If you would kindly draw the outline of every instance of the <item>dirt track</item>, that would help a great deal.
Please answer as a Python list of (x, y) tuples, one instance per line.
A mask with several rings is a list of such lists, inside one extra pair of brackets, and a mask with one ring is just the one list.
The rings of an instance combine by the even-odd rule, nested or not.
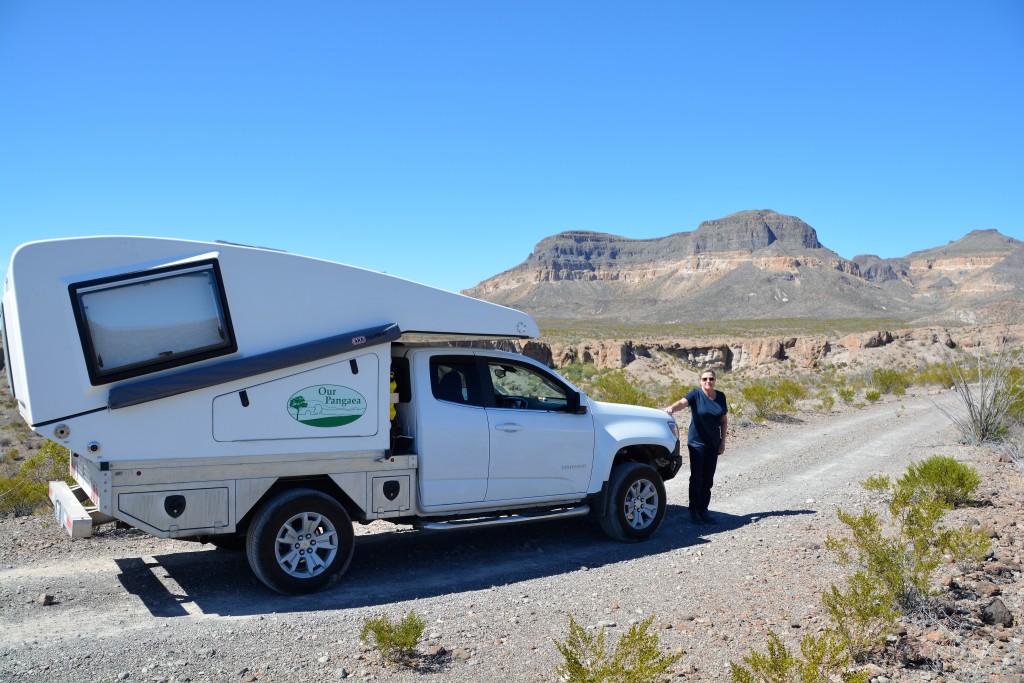
[[(668, 483), (669, 509), (665, 524), (650, 542), (629, 546), (608, 541), (593, 522), (575, 521), (484, 531), (414, 532), (379, 523), (358, 530), (355, 556), (347, 576), (324, 593), (296, 598), (273, 594), (252, 578), (243, 555), (182, 542), (157, 540), (133, 531), (106, 531), (89, 540), (70, 541), (47, 517), (0, 520), (0, 681), (225, 680), (326, 681), (347, 677), (402, 681), (552, 681), (560, 658), (551, 638), (566, 638), (570, 613), (583, 625), (607, 627), (611, 643), (634, 621), (653, 613), (662, 647), (687, 651), (676, 671), (681, 680), (722, 680), (728, 677), (727, 662), (763, 646), (768, 628), (791, 640), (824, 624), (819, 593), (842, 576), (822, 547), (826, 534), (839, 532), (835, 511), (879, 503), (858, 485), (870, 473), (900, 474), (908, 463), (937, 453), (988, 466), (989, 452), (958, 445), (948, 420), (934, 402), (955, 403), (955, 395), (896, 397), (877, 405), (800, 416), (789, 423), (736, 429), (719, 469), (712, 505), (721, 522), (715, 526), (692, 527), (686, 519), (686, 475)], [(419, 670), (384, 668), (357, 640), (364, 619), (384, 613), (396, 620), (413, 608), (428, 621)], [(1013, 637), (1021, 641), (1020, 573), (1016, 573), (1016, 593), (1005, 593), (1018, 617)], [(1016, 483), (1001, 487), (996, 496), (1021, 496), (1019, 470)], [(54, 596), (55, 604), (44, 606), (35, 600), (42, 593)], [(1019, 665), (1012, 657), (1006, 671)]]

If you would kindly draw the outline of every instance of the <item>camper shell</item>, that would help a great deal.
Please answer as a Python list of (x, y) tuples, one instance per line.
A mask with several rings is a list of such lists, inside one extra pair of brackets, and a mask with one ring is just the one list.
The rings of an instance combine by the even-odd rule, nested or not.
[(659, 410), (595, 402), (547, 367), (522, 355), (464, 343), (514, 341), (539, 336), (537, 324), (522, 312), (370, 270), (269, 249), (222, 243), (139, 237), (90, 237), (30, 242), (14, 251), (3, 288), (2, 329), (8, 381), (21, 415), (34, 431), (70, 449), (73, 484), (50, 482), (56, 516), (71, 536), (90, 536), (93, 524), (117, 521), (165, 538), (185, 538), (245, 549), (255, 572), (269, 587), (282, 592), (316, 591), (347, 568), (353, 545), (351, 523), (387, 519), (426, 528), (449, 528), (591, 514), (619, 540), (641, 540), (656, 531), (666, 508), (663, 481), (675, 475), (681, 462), (674, 421)]

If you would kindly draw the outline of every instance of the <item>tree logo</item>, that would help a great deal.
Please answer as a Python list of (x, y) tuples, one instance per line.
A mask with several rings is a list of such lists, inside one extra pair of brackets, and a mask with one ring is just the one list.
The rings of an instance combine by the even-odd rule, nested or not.
[(290, 417), (303, 424), (316, 427), (335, 427), (352, 423), (364, 415), (367, 409), (367, 402), (360, 393), (351, 388), (337, 385), (316, 385), (299, 390), (288, 399), (287, 410)]

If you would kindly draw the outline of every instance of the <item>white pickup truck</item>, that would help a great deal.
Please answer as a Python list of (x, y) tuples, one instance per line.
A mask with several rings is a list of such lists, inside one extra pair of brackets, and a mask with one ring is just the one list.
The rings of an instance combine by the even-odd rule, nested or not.
[(592, 515), (611, 538), (640, 541), (655, 533), (667, 509), (664, 481), (676, 475), (681, 463), (675, 422), (659, 410), (593, 401), (548, 367), (521, 355), (451, 342), (526, 339), (540, 334), (535, 321), (521, 312), (361, 268), (271, 250), (223, 243), (135, 237), (90, 237), (30, 242), (14, 251), (3, 289), (2, 324), (8, 378), (21, 415), (34, 431), (69, 448), (74, 486), (52, 481), (50, 495), (57, 517), (71, 536), (90, 536), (94, 524), (118, 521), (162, 538), (190, 539), (245, 550), (254, 574), (276, 592), (301, 593), (319, 589), (346, 571), (354, 550), (353, 522), (383, 520), (432, 530)]

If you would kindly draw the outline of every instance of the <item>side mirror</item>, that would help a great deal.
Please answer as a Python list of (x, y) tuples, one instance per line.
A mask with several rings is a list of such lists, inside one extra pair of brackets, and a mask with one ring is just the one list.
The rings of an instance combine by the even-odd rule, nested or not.
[(574, 391), (567, 396), (567, 411), (576, 414), (586, 414), (588, 410), (587, 406), (584, 404), (582, 394)]

